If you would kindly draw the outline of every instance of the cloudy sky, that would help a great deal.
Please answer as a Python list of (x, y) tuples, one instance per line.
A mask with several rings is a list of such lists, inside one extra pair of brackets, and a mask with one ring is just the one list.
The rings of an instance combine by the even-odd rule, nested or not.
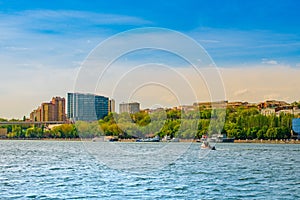
[[(225, 3), (216, 0), (174, 1), (96, 1), (66, 0), (54, 1), (22, 0), (16, 1), (0, 0), (0, 67), (1, 71), (0, 88), (1, 101), (0, 108), (0, 117), (9, 118), (20, 118), (27, 115), (42, 102), (50, 100), (52, 96), (65, 96), (68, 91), (76, 91), (76, 82), (82, 73), (86, 62), (102, 43), (116, 34), (136, 28), (158, 27), (176, 31), (202, 46), (217, 70), (220, 77), (204, 77), (195, 75), (190, 63), (165, 50), (142, 50), (122, 56), (115, 60), (98, 84), (91, 83), (95, 92), (115, 98), (117, 103), (124, 101), (141, 101), (142, 107), (161, 106), (174, 106), (178, 104), (192, 104), (195, 100), (208, 101), (212, 99), (211, 95), (222, 90), (225, 94), (216, 98), (224, 98), (231, 101), (237, 100), (255, 102), (271, 99), (279, 99), (291, 102), (300, 100), (300, 22), (299, 1), (268, 1), (262, 0), (246, 1), (230, 0)], [(156, 42), (159, 38), (156, 32), (148, 31), (146, 40)], [(214, 80), (217, 82), (222, 80), (222, 88), (217, 88), (215, 92), (209, 89)], [(179, 46), (183, 44), (169, 37), (164, 37)], [(125, 87), (129, 82), (136, 87)], [(158, 80), (170, 80), (162, 83)], [(96, 61), (101, 65), (101, 58)]]

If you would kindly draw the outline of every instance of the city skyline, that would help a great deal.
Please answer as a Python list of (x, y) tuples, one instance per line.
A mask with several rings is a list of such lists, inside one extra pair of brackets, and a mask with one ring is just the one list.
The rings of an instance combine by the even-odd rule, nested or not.
[[(46, 2), (27, 1), (23, 2), (1, 1), (0, 16), (0, 43), (1, 73), (0, 92), (1, 96), (0, 117), (9, 118), (21, 118), (41, 102), (54, 96), (63, 96), (74, 89), (81, 64), (94, 48), (101, 42), (114, 35), (134, 28), (153, 27), (160, 27), (177, 31), (184, 34), (203, 46), (218, 68), (221, 75), (226, 96), (226, 100), (233, 101), (238, 100), (252, 102), (259, 102), (269, 99), (276, 99), (291, 102), (300, 100), (299, 84), (300, 62), (300, 14), (297, 9), (300, 3), (296, 1), (279, 1), (273, 2), (256, 0), (249, 2), (232, 1), (223, 4), (217, 1), (184, 1), (160, 2), (160, 1), (125, 3), (121, 1), (87, 3), (83, 1), (68, 1)], [(124, 96), (122, 92), (130, 94), (130, 91), (123, 91), (117, 94), (112, 94), (113, 87), (101, 87), (89, 92), (93, 92), (112, 97), (120, 102), (130, 100), (144, 102), (144, 107), (163, 106), (171, 107), (175, 105), (193, 103), (195, 99), (202, 101), (209, 101), (210, 97), (204, 82), (199, 83), (199, 79), (190, 71), (186, 63), (182, 62), (175, 57), (164, 52), (145, 51), (132, 56), (125, 56), (117, 61), (113, 66), (115, 70), (110, 72), (108, 85), (120, 80), (115, 73), (126, 73), (130, 67), (141, 63), (141, 60), (146, 63), (155, 61), (160, 64), (167, 64), (178, 73), (186, 76), (191, 81), (191, 86), (195, 91), (195, 98), (188, 95), (179, 102), (172, 96), (171, 92), (155, 86), (146, 86), (129, 97)], [(168, 70), (163, 70), (159, 75), (150, 65), (147, 74), (139, 73), (140, 79), (159, 76), (170, 81), (175, 88), (180, 88), (175, 76)], [(155, 38), (154, 35), (148, 35), (148, 39)]]
[[(246, 107), (250, 106), (251, 107), (255, 106), (262, 110), (262, 113), (266, 112), (269, 116), (270, 112), (277, 115), (275, 107), (276, 107), (282, 108), (277, 111), (286, 110), (290, 110), (294, 113), (299, 114), (299, 107), (296, 111), (297, 106), (284, 101), (278, 100), (266, 100), (262, 102), (233, 101), (224, 100), (216, 101), (209, 101), (193, 102), (189, 104), (179, 105), (172, 107), (140, 107), (142, 104), (142, 102), (119, 102), (118, 106), (119, 112), (116, 111), (115, 103), (115, 99), (111, 99), (110, 97), (106, 97), (99, 94), (85, 93), (75, 93), (69, 92), (66, 94), (67, 102), (64, 97), (54, 96), (51, 101), (46, 101), (40, 102), (39, 106), (35, 109), (28, 115), (23, 115), (23, 119), (34, 121), (46, 122), (47, 121), (69, 121), (67, 120), (75, 121), (80, 120), (87, 121), (91, 121), (102, 118), (110, 112), (115, 112), (119, 114), (126, 112), (133, 114), (137, 112), (144, 111), (152, 111), (164, 109), (164, 110), (173, 109), (177, 109), (185, 111), (193, 110), (194, 112), (196, 107), (201, 107), (203, 106), (207, 108), (212, 106), (217, 109), (220, 105), (223, 109), (224, 105), (230, 107)], [(81, 106), (84, 104), (91, 104), (86, 107), (89, 114), (88, 115), (84, 114), (71, 114), (77, 110), (82, 110), (83, 107), (79, 109), (77, 108), (72, 110), (71, 107), (74, 107), (75, 104)], [(74, 99), (81, 99), (80, 103), (76, 103)], [(271, 108), (274, 110), (264, 110), (266, 108)], [(76, 115), (81, 115), (81, 117), (71, 117)], [(106, 100), (106, 104), (103, 104), (103, 100), (107, 99)], [(87, 120), (88, 117), (94, 120)], [(53, 105), (53, 108), (48, 107)], [(107, 113), (102, 111), (107, 110)], [(296, 102), (298, 105), (300, 101)], [(75, 94), (76, 98), (73, 98)], [(54, 105), (60, 105), (58, 107)], [(46, 105), (46, 111), (44, 110)], [(99, 102), (100, 104), (96, 106)]]

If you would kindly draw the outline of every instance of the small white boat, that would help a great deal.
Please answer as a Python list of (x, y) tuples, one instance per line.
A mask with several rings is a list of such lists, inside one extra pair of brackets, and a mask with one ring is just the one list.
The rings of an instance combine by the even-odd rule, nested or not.
[(216, 150), (215, 147), (216, 146), (211, 146), (208, 141), (204, 140), (206, 141), (203, 141), (201, 145), (201, 149), (215, 150)]

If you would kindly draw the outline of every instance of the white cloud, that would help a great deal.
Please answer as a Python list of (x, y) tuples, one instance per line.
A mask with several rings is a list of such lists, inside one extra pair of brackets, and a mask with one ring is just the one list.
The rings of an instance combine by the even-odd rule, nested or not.
[(245, 93), (248, 93), (248, 89), (240, 89), (242, 90), (238, 90), (234, 92), (234, 96), (238, 96), (237, 97), (247, 94)]
[[(38, 34), (54, 35), (65, 34), (67, 33), (74, 36), (83, 33), (88, 34), (95, 33), (95, 31), (101, 32), (100, 31), (105, 32), (105, 29), (99, 30), (99, 26), (106, 25), (150, 25), (153, 23), (138, 17), (123, 15), (111, 14), (107, 14), (91, 12), (70, 10), (28, 10), (24, 11), (9, 13), (0, 13), (0, 23), (1, 31), (0, 35), (4, 38), (9, 38), (18, 36), (22, 37), (24, 33), (26, 34), (30, 33), (40, 35)], [(5, 34), (7, 33), (13, 33), (11, 34)]]
[(261, 63), (263, 64), (276, 65), (279, 63), (275, 60), (262, 59), (262, 62)]
[(68, 10), (28, 10), (21, 12), (17, 13), (17, 15), (19, 15), (23, 17), (29, 17), (30, 19), (41, 20), (53, 20), (57, 19), (58, 21), (63, 20), (63, 21), (72, 20), (82, 20), (90, 22), (88, 23), (99, 24), (121, 24), (134, 25), (149, 24), (152, 22), (136, 17), (123, 15), (111, 14), (107, 14), (91, 12), (84, 11)]
[(221, 41), (217, 40), (211, 40), (207, 39), (203, 39), (198, 41), (201, 43), (218, 43)]
[(31, 48), (24, 47), (10, 46), (5, 46), (7, 47), (3, 47), (6, 49), (10, 51), (10, 50), (13, 51), (25, 51), (30, 49)]

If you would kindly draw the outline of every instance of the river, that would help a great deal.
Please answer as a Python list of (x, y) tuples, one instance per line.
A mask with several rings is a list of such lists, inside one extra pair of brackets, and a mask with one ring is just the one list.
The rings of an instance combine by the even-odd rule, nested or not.
[(224, 143), (216, 145), (217, 151), (200, 150), (198, 143), (187, 144), (179, 143), (168, 144), (158, 143), (111, 143), (70, 141), (25, 141), (3, 140), (0, 143), (0, 199), (7, 199), (131, 199), (292, 199), (300, 199), (300, 144), (228, 144)]

